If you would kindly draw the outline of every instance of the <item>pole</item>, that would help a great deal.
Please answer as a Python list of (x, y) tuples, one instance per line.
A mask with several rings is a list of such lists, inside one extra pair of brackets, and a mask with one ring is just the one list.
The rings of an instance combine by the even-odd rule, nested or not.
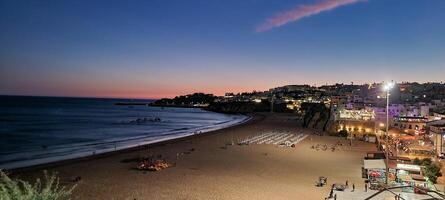
[(386, 94), (387, 103), (386, 106), (386, 185), (388, 185), (389, 171), (389, 157), (388, 153), (389, 149), (389, 132), (388, 134), (389, 126), (389, 89), (387, 89)]
[(395, 150), (396, 160), (398, 163), (398, 147), (399, 139), (395, 139), (394, 141), (396, 142), (396, 149)]

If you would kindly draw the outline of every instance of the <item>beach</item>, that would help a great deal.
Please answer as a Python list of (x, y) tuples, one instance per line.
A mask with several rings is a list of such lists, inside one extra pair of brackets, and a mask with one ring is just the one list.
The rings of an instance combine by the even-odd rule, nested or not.
[[(68, 186), (73, 185), (72, 181), (73, 177), (81, 177), (72, 195), (79, 199), (323, 199), (328, 196), (331, 183), (344, 183), (347, 179), (350, 185), (355, 184), (356, 190), (364, 190), (364, 181), (361, 177), (361, 169), (365, 152), (375, 150), (375, 144), (355, 141), (349, 147), (349, 141), (336, 137), (314, 135), (312, 130), (301, 128), (292, 114), (278, 114), (262, 113), (254, 115), (250, 121), (240, 125), (207, 133), (152, 145), (147, 147), (123, 151), (87, 158), (28, 168), (14, 173), (15, 177), (31, 180), (41, 176), (43, 169), (57, 172), (63, 184)], [(226, 145), (234, 141), (239, 141), (269, 131), (300, 131), (310, 135), (293, 148), (269, 144), (247, 145)], [(176, 165), (158, 172), (140, 171), (135, 169), (137, 162), (132, 162), (136, 158), (150, 155), (161, 158)], [(321, 144), (333, 145), (339, 142), (343, 144), (334, 152), (330, 150), (325, 151), (312, 149), (311, 146)], [(328, 178), (328, 186), (316, 188), (315, 183), (320, 175)]]
[[(46, 97), (0, 96), (0, 169), (12, 169), (100, 154), (159, 142), (210, 131), (232, 126), (249, 118), (243, 115), (232, 115), (206, 111), (198, 108), (154, 107), (144, 105), (148, 100), (109, 99), (91, 98)], [(116, 104), (122, 101), (131, 101), (130, 106)]]

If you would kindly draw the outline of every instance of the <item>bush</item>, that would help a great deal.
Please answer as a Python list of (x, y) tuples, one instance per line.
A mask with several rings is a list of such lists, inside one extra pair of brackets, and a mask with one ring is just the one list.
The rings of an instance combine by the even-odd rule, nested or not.
[(421, 165), (422, 163), (420, 159), (416, 157), (413, 161), (413, 164), (417, 165)]
[(421, 165), (424, 166), (428, 166), (432, 164), (432, 162), (431, 158), (426, 158), (422, 159)]
[(6, 174), (2, 171), (0, 171), (0, 199), (3, 200), (66, 200), (70, 199), (70, 195), (75, 187), (75, 185), (69, 189), (67, 189), (64, 187), (60, 187), (59, 180), (54, 173), (50, 177), (44, 170), (45, 180), (44, 186), (38, 178), (33, 186), (29, 183), (22, 180), (13, 180)]
[(421, 160), (419, 158), (415, 158), (413, 161), (413, 164), (419, 165), (423, 166), (423, 175), (429, 179), (432, 183), (437, 183), (437, 178), (441, 176), (442, 176), (441, 170), (441, 166), (432, 162), (431, 158), (425, 158)]
[(441, 171), (441, 167), (435, 164), (431, 164), (426, 166), (425, 166), (424, 170), (424, 174), (433, 184), (437, 183), (437, 178), (440, 176), (442, 176)]

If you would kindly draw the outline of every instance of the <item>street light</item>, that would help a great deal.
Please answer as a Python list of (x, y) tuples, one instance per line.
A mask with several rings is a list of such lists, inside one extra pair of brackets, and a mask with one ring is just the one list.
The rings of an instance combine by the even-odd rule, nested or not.
[(383, 88), (386, 92), (386, 101), (387, 99), (386, 106), (386, 150), (385, 148), (386, 156), (386, 183), (388, 186), (389, 168), (389, 157), (388, 153), (389, 149), (389, 131), (388, 133), (389, 127), (389, 100), (390, 90), (394, 87), (394, 83), (393, 82), (389, 82), (383, 85), (385, 86)]

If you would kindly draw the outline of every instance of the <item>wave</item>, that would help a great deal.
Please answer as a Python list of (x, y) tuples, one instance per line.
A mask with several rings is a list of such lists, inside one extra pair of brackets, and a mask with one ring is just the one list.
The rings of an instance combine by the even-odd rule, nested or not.
[(209, 125), (196, 126), (192, 128), (188, 127), (184, 128), (178, 128), (167, 131), (127, 137), (114, 137), (103, 139), (96, 141), (70, 143), (61, 145), (54, 145), (42, 146), (41, 150), (37, 151), (32, 149), (13, 152), (4, 152), (0, 153), (2, 158), (0, 161), (0, 169), (11, 169), (25, 167), (70, 159), (79, 158), (87, 156), (100, 154), (120, 150), (155, 143), (208, 132), (232, 126), (243, 123), (249, 120), (250, 117), (238, 115), (231, 118), (231, 120), (227, 120)]

